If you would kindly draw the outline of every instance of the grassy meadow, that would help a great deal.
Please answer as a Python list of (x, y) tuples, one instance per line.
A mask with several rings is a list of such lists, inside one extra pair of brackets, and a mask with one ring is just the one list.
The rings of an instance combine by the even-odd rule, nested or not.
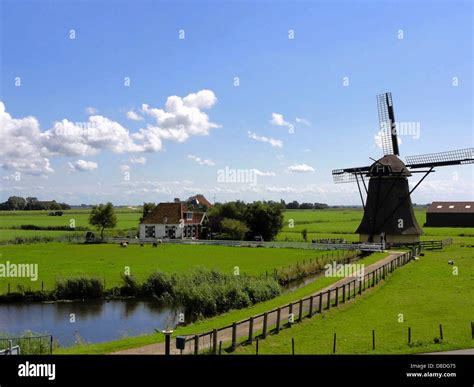
[(235, 266), (239, 268), (240, 274), (259, 275), (264, 275), (266, 271), (270, 274), (276, 269), (321, 256), (324, 252), (310, 250), (292, 249), (240, 248), (234, 247), (193, 245), (180, 245), (164, 244), (154, 248), (149, 244), (142, 247), (138, 245), (131, 245), (126, 248), (122, 248), (117, 244), (100, 244), (90, 245), (53, 242), (24, 245), (8, 245), (0, 246), (1, 262), (9, 261), (13, 263), (38, 263), (39, 281), (33, 282), (25, 278), (0, 278), (0, 294), (7, 292), (7, 282), (11, 283), (12, 292), (19, 283), (32, 290), (40, 290), (42, 280), (46, 289), (52, 290), (57, 279), (80, 276), (97, 277), (105, 279), (106, 289), (121, 284), (121, 275), (128, 267), (131, 274), (135, 276), (139, 282), (144, 281), (153, 271), (172, 272), (180, 272), (202, 267), (210, 269), (217, 269), (226, 273), (233, 273)]
[[(395, 271), (388, 279), (366, 293), (354, 302), (347, 303), (305, 321), (259, 342), (259, 354), (291, 354), (291, 339), (295, 339), (295, 354), (330, 354), (333, 350), (333, 334), (337, 334), (337, 354), (392, 354), (430, 352), (472, 347), (471, 326), (474, 316), (474, 249), (453, 245), (441, 251), (426, 251), (424, 256)], [(255, 344), (239, 347), (236, 354), (255, 354)], [(448, 264), (449, 259), (453, 259), (458, 270), (458, 275), (453, 275), (453, 266)], [(372, 349), (372, 329), (376, 331), (376, 349)], [(408, 345), (407, 327), (411, 327), (412, 345)], [(443, 340), (439, 340), (439, 323), (443, 328)]]

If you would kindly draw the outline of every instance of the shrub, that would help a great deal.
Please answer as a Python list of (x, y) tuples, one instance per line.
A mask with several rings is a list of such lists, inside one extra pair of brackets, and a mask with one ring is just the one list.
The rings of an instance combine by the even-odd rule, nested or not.
[(78, 299), (95, 298), (99, 298), (103, 296), (104, 292), (103, 282), (97, 278), (93, 278), (80, 277), (76, 278), (71, 278), (57, 281), (55, 290), (55, 294), (58, 299)]

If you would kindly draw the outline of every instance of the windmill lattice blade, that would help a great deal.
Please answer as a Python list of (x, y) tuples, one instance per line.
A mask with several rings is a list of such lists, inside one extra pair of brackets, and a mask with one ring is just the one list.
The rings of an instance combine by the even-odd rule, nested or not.
[(384, 155), (399, 154), (398, 149), (398, 140), (396, 134), (392, 129), (394, 129), (394, 120), (393, 105), (391, 93), (385, 93), (377, 96), (377, 103), (381, 141), (382, 148)]
[(355, 182), (356, 180), (355, 175), (352, 173), (345, 172), (342, 170), (333, 170), (332, 174), (334, 183), (338, 184), (341, 183), (346, 183)]
[(368, 165), (367, 167), (356, 168), (338, 169), (332, 171), (333, 179), (334, 183), (338, 184), (341, 183), (347, 183), (356, 182), (356, 174), (358, 175), (367, 173), (369, 169)]
[(421, 155), (411, 156), (406, 156), (406, 166), (412, 168), (419, 168), (432, 167), (453, 165), (466, 164), (470, 164), (474, 163), (474, 148), (469, 148), (465, 149), (457, 150)]

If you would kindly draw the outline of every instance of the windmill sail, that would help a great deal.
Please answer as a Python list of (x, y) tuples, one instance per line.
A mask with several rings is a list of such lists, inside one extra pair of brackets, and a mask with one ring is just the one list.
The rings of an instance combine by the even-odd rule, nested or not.
[(474, 148), (468, 148), (466, 149), (456, 150), (436, 153), (421, 155), (411, 156), (407, 156), (406, 159), (407, 163), (406, 166), (412, 168), (419, 168), (432, 167), (454, 165), (466, 164), (470, 164), (474, 163)]
[(384, 155), (399, 155), (398, 139), (397, 137), (393, 107), (393, 103), (391, 93), (385, 93), (377, 96), (377, 102), (381, 143)]

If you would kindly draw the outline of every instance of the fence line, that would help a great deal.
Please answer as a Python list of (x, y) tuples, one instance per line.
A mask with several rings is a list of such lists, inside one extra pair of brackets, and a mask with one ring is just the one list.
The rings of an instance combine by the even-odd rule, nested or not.
[[(233, 352), (241, 343), (249, 343), (257, 339), (265, 339), (270, 331), (278, 333), (284, 325), (288, 326), (323, 312), (323, 309), (328, 310), (360, 295), (366, 290), (373, 287), (396, 269), (406, 264), (420, 253), (420, 249), (416, 248), (408, 252), (401, 254), (370, 272), (365, 274), (361, 280), (356, 278), (339, 286), (309, 296), (274, 309), (208, 332), (186, 336), (185, 343), (191, 343), (187, 352), (197, 354), (207, 348), (210, 353), (217, 353), (217, 343), (230, 340), (230, 346), (226, 349)], [(285, 325), (280, 317), (285, 313), (292, 317)], [(247, 339), (238, 342), (238, 331), (249, 333), (239, 335)], [(261, 319), (263, 327), (257, 331), (255, 328)], [(269, 320), (275, 322), (269, 325)]]
[(0, 354), (7, 354), (5, 355), (13, 354), (13, 351), (9, 350), (16, 347), (19, 348), (15, 353), (29, 355), (43, 354), (47, 354), (51, 355), (53, 347), (53, 335), (43, 335), (39, 336), (8, 338), (0, 338)]

